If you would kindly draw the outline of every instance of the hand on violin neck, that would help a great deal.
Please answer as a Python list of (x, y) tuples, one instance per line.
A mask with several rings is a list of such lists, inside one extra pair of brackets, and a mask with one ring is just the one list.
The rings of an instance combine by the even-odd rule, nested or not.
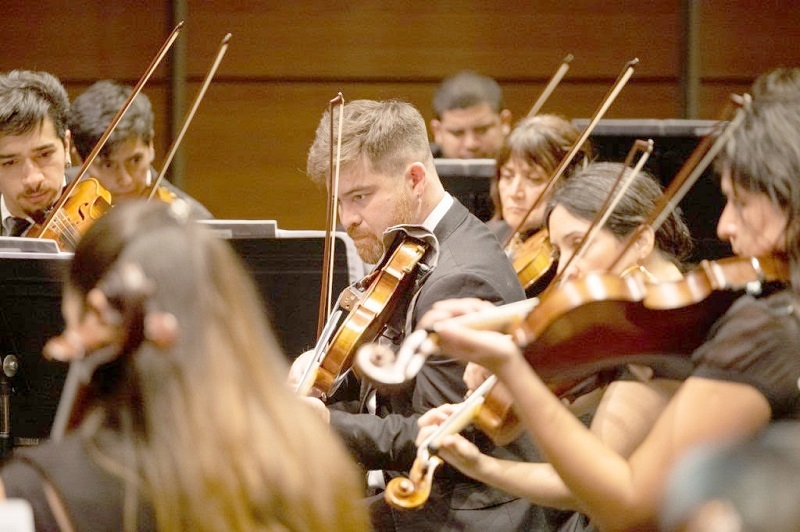
[(54, 337), (47, 341), (43, 349), (43, 354), (47, 359), (68, 362), (84, 358), (86, 354), (86, 348), (82, 339), (79, 333), (73, 329), (66, 329), (61, 335)]
[(494, 307), (492, 303), (475, 298), (462, 298), (439, 301), (434, 304), (429, 311), (424, 314), (417, 324), (417, 329), (427, 329), (435, 331), (439, 323), (450, 318), (475, 312)]
[[(479, 471), (483, 456), (477, 446), (458, 433), (444, 435), (438, 442), (436, 454), (463, 473), (469, 476), (474, 476)], [(440, 425), (445, 422), (459, 405), (444, 404), (425, 413), (417, 422), (420, 428), (415, 445), (420, 446), (440, 429)]]
[(509, 371), (509, 367), (514, 366), (515, 362), (521, 362), (527, 364), (520, 350), (509, 335), (493, 331), (477, 330), (459, 323), (455, 320), (441, 322), (437, 328), (439, 343), (442, 352), (468, 362), (474, 362), (500, 377)]
[(313, 357), (313, 350), (309, 350), (296, 357), (291, 366), (287, 378), (287, 384), (293, 389), (295, 389), (301, 380)]
[(419, 432), (415, 441), (416, 446), (422, 445), (429, 436), (456, 411), (458, 405), (446, 403), (429, 410), (425, 413), (416, 421), (419, 428)]

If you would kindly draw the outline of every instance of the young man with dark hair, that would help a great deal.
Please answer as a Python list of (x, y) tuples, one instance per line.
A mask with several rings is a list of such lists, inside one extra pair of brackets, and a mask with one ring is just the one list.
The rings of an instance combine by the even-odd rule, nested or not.
[(512, 113), (504, 106), (502, 90), (494, 79), (469, 71), (463, 71), (444, 80), (437, 89), (433, 100), (434, 118), (430, 123), (435, 143), (432, 148), (436, 157), (469, 159), (474, 158), (495, 158), (511, 128)]
[(0, 215), (2, 219), (2, 229), (0, 233), (5, 236), (23, 236), (32, 223), (43, 221), (48, 211), (60, 196), (65, 182), (65, 170), (69, 163), (70, 133), (66, 126), (69, 107), (68, 95), (58, 79), (46, 72), (16, 70), (0, 75)]
[[(110, 136), (89, 170), (88, 175), (97, 179), (111, 194), (113, 203), (146, 197), (149, 188), (157, 175), (152, 166), (155, 154), (153, 141), (154, 133), (154, 117), (151, 103), (145, 94), (139, 93)], [(69, 124), (74, 140), (74, 153), (82, 160), (87, 157), (107, 128), (113, 118), (133, 91), (130, 87), (111, 81), (98, 81), (75, 99), (70, 112)], [(194, 218), (206, 219), (214, 217), (204, 206), (166, 180), (159, 183), (172, 196), (186, 201)]]

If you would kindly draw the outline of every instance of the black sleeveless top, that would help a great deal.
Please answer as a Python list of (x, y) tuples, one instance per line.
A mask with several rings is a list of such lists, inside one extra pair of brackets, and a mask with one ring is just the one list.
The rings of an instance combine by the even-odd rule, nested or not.
[[(0, 473), (7, 497), (24, 499), (30, 502), (33, 508), (36, 531), (60, 530), (44, 494), (43, 483), (45, 478), (49, 480), (59, 494), (76, 531), (118, 531), (123, 529), (125, 487), (123, 481), (97, 465), (88, 452), (86, 443), (77, 434), (70, 434), (60, 443), (48, 442), (36, 447), (15, 449), (10, 458), (5, 461)], [(136, 530), (156, 530), (155, 519), (149, 506), (142, 506), (140, 494), (137, 498), (140, 502), (136, 518)]]

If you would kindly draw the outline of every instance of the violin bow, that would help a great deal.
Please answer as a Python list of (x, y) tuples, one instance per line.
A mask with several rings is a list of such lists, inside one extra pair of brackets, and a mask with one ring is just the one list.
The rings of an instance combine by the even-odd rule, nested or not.
[(207, 74), (190, 110), (184, 120), (183, 126), (170, 147), (163, 166), (156, 179), (151, 185), (151, 189), (147, 197), (147, 201), (152, 200), (156, 193), (172, 161), (207, 90), (227, 50), (231, 35), (229, 32), (225, 35), (220, 43), (216, 56), (210, 69)]
[(672, 181), (648, 218), (630, 237), (610, 268), (612, 272), (621, 260), (644, 230), (649, 227), (656, 231), (680, 202), (710, 164), (728, 142), (736, 130), (742, 123), (749, 108), (752, 98), (748, 93), (741, 96), (732, 95), (722, 114), (723, 118), (730, 115), (732, 106), (736, 108), (736, 112), (731, 120), (724, 125), (722, 131), (716, 136), (713, 130), (698, 144)]
[[(330, 115), (330, 165), (328, 189), (329, 197), (326, 213), (326, 229), (325, 244), (323, 254), (323, 263), (322, 280), (320, 290), (320, 302), (318, 318), (317, 338), (321, 336), (330, 312), (333, 287), (334, 253), (335, 249), (335, 227), (338, 214), (337, 205), (341, 153), (342, 131), (344, 115), (344, 107), (345, 101), (340, 91), (336, 97), (329, 101), (328, 107)], [(334, 157), (334, 107), (339, 106), (338, 138), (336, 142), (336, 153)]]
[[(596, 237), (628, 190), (652, 153), (654, 144), (652, 138), (646, 141), (639, 139), (634, 142), (626, 157), (622, 168), (610, 192), (574, 253), (562, 268), (560, 273), (556, 275), (550, 286), (558, 286), (566, 277), (569, 267), (586, 253), (590, 244)], [(636, 164), (631, 169), (631, 165), (637, 154), (641, 154)]]
[(613, 85), (604, 98), (587, 126), (561, 161), (542, 192), (522, 218), (520, 222), (504, 243), (504, 250), (522, 229), (528, 217), (544, 200), (565, 172), (567, 168), (589, 136), (599, 121), (614, 101), (633, 73), (639, 61), (637, 57), (625, 64)]
[(568, 54), (562, 61), (562, 62), (545, 88), (531, 108), (526, 116), (528, 118), (537, 115), (554, 90), (566, 74), (570, 67), (570, 63), (574, 58), (573, 54)]
[(75, 177), (63, 190), (59, 199), (51, 209), (38, 236), (40, 239), (51, 226), (57, 214), (69, 198), (72, 192), (80, 181), (105, 145), (110, 136), (135, 98), (141, 91), (176, 40), (184, 25), (182, 20), (175, 27), (164, 42), (139, 80), (128, 98), (111, 121), (101, 137), (83, 163)]

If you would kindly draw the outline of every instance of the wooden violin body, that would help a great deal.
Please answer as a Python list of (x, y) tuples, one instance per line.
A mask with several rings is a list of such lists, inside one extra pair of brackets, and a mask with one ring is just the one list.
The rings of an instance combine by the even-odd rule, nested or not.
[[(380, 334), (415, 281), (420, 262), (427, 249), (427, 245), (419, 240), (407, 236), (394, 243), (374, 272), (357, 286), (348, 288), (340, 298), (339, 306), (348, 312), (324, 350), (324, 356), (319, 360), (311, 386), (314, 394), (326, 398), (334, 391), (340, 377), (351, 368), (356, 351), (363, 344), (374, 341)], [(301, 383), (298, 389), (302, 390), (305, 386)]]
[(745, 259), (735, 258), (704, 262), (679, 282), (649, 283), (637, 275), (622, 277), (604, 274), (591, 274), (553, 289), (526, 318), (523, 324), (513, 333), (516, 343), (522, 347), (526, 358), (555, 393), (561, 395), (584, 379), (610, 368), (636, 363), (650, 366), (673, 378), (683, 378), (692, 370), (691, 353), (704, 342), (713, 323), (722, 316), (744, 290), (760, 290), (764, 283), (785, 281), (789, 276), (787, 263), (775, 257)]
[(94, 222), (110, 210), (112, 201), (111, 195), (95, 178), (88, 178), (78, 183), (72, 190), (70, 195), (57, 211), (49, 224), (36, 224), (29, 229), (25, 236), (36, 238), (46, 238), (55, 240), (62, 251), (73, 251), (81, 237)]
[(513, 266), (521, 284), (529, 298), (538, 295), (550, 282), (554, 278), (557, 261), (555, 252), (549, 240), (549, 234), (546, 229), (542, 229), (526, 239), (513, 246), (510, 257)]
[(177, 198), (176, 194), (168, 189), (164, 186), (159, 186), (153, 191), (149, 187), (142, 196), (145, 198), (152, 198), (167, 204), (172, 204)]

